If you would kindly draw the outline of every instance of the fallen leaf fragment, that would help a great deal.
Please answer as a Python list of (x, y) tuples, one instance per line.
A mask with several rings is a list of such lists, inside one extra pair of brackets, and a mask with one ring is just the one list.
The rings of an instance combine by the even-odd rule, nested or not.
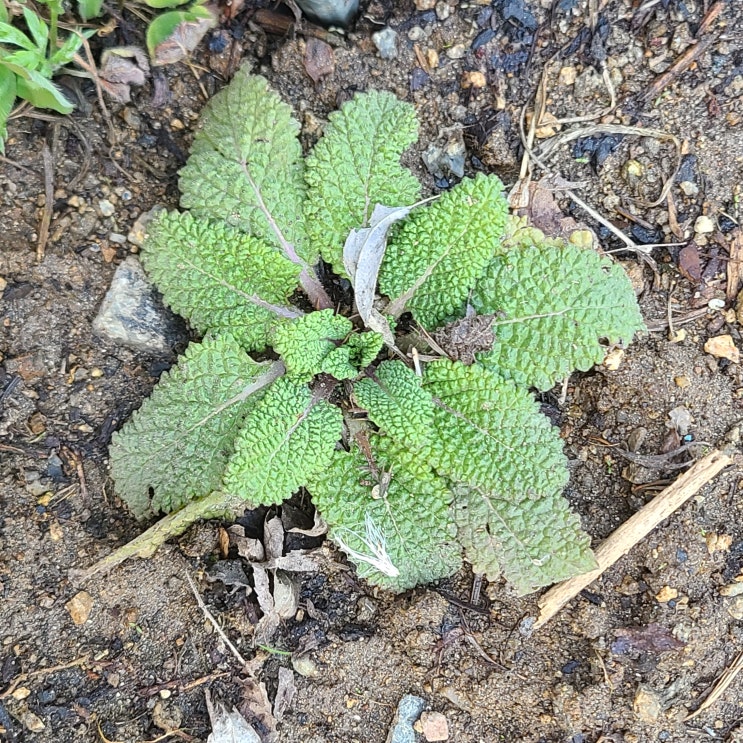
[(641, 686), (637, 692), (633, 704), (633, 710), (636, 716), (642, 721), (649, 724), (656, 722), (662, 713), (663, 707), (660, 697), (654, 690)]
[(332, 75), (335, 69), (335, 61), (333, 49), (330, 45), (320, 39), (313, 37), (307, 39), (303, 61), (305, 69), (310, 78), (317, 84), (322, 77)]
[(740, 352), (734, 343), (731, 335), (727, 334), (713, 337), (708, 339), (704, 346), (704, 351), (718, 358), (723, 358), (728, 359), (734, 363), (740, 363)]
[(206, 697), (208, 711), (212, 726), (212, 731), (207, 739), (207, 743), (261, 743), (261, 739), (255, 730), (237, 710), (229, 712), (219, 703), (213, 706), (209, 693)]
[(623, 349), (614, 349), (608, 353), (604, 359), (603, 364), (609, 371), (617, 371), (621, 365), (625, 352)]
[(90, 594), (85, 591), (81, 591), (66, 603), (65, 607), (69, 613), (74, 623), (79, 626), (85, 623), (88, 619), (93, 606), (93, 600)]
[(616, 639), (611, 646), (612, 653), (619, 656), (629, 651), (651, 653), (662, 653), (682, 649), (686, 644), (674, 637), (670, 630), (657, 623), (651, 623), (645, 626), (621, 628), (615, 630)]
[(294, 680), (294, 673), (289, 669), (281, 666), (278, 671), (278, 684), (274, 703), (273, 714), (277, 721), (281, 721), (285, 713), (291, 706), (297, 690)]
[(21, 720), (26, 729), (33, 733), (39, 733), (46, 729), (42, 720), (38, 716), (28, 710), (22, 715)]
[(150, 73), (150, 68), (146, 53), (137, 46), (124, 46), (111, 48), (103, 51), (101, 58), (101, 65), (98, 75), (102, 86), (114, 100), (120, 103), (129, 103), (131, 98), (131, 86), (143, 86)]

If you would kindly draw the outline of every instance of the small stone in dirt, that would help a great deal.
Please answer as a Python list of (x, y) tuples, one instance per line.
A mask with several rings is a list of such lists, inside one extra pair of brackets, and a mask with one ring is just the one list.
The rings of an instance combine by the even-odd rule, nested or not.
[(152, 712), (152, 718), (153, 724), (161, 730), (170, 731), (180, 728), (183, 721), (183, 714), (180, 708), (176, 705), (162, 701), (158, 701), (155, 705)]
[(147, 224), (152, 220), (152, 218), (164, 210), (163, 206), (156, 206), (142, 214), (137, 218), (127, 236), (127, 240), (134, 246), (141, 247), (145, 240)]
[(743, 595), (743, 582), (734, 582), (722, 587), (719, 591), (720, 595), (726, 597), (737, 597)]
[(740, 363), (740, 354), (739, 350), (735, 345), (730, 334), (726, 334), (709, 338), (704, 345), (704, 351), (718, 358), (724, 358), (728, 359), (734, 363)]
[(393, 723), (388, 734), (386, 743), (415, 743), (416, 739), (416, 735), (413, 725), (420, 715), (425, 705), (425, 701), (421, 698), (413, 695), (405, 695), (399, 702)]
[(729, 551), (733, 540), (732, 536), (728, 534), (719, 534), (715, 532), (710, 532), (706, 535), (705, 540), (706, 546), (709, 554), (712, 555), (716, 552), (725, 552)]
[(469, 71), (464, 73), (462, 80), (462, 88), (467, 89), (471, 88), (476, 89), (486, 88), (487, 82), (485, 75), (479, 71)]
[(415, 0), (415, 6), (418, 11), (425, 11), (434, 9), (436, 5), (436, 0)]
[(683, 389), (688, 388), (691, 384), (691, 382), (687, 375), (680, 375), (675, 377), (674, 376), (674, 381), (677, 387)]
[(111, 217), (115, 212), (115, 206), (108, 200), (105, 199), (98, 202), (98, 205), (101, 216), (106, 217)]
[(714, 232), (715, 228), (715, 222), (708, 216), (702, 215), (695, 220), (694, 229), (695, 234), (708, 234)]
[(435, 10), (437, 18), (440, 22), (446, 20), (450, 17), (451, 13), (451, 9), (448, 3), (442, 0), (436, 3)]
[(736, 596), (727, 608), (728, 614), (736, 620), (743, 620), (743, 595), (738, 595), (740, 596)]
[(467, 50), (465, 46), (461, 44), (458, 44), (453, 46), (446, 50), (446, 56), (450, 59), (455, 60), (464, 58), (467, 54)]
[(42, 720), (38, 716), (28, 710), (21, 717), (21, 721), (26, 729), (33, 733), (39, 733), (46, 729)]
[(398, 56), (397, 41), (397, 32), (388, 27), (372, 35), (372, 39), (379, 52), (380, 56), (384, 59), (390, 60), (394, 59)]
[(154, 353), (169, 353), (179, 338), (174, 317), (162, 304), (155, 294), (154, 288), (147, 279), (139, 261), (131, 255), (118, 268), (93, 324), (93, 332), (111, 341), (142, 351)]
[(82, 625), (88, 620), (93, 606), (93, 600), (90, 594), (85, 591), (81, 591), (66, 603), (65, 607), (69, 613), (75, 625)]
[(2, 277), (0, 277), (0, 292), (3, 292), (7, 286), (7, 280)]
[(663, 708), (661, 700), (658, 694), (651, 689), (641, 686), (636, 693), (633, 705), (633, 710), (636, 716), (642, 721), (646, 723), (655, 723), (661, 715)]
[(437, 741), (447, 741), (449, 737), (448, 720), (441, 712), (423, 712), (420, 719), (423, 736), (430, 743)]
[(655, 596), (656, 600), (660, 603), (666, 603), (677, 598), (678, 596), (678, 589), (667, 586), (664, 586)]
[(293, 669), (301, 676), (308, 678), (316, 678), (319, 674), (319, 670), (317, 665), (308, 653), (303, 653), (298, 655), (292, 655), (291, 661)]
[(603, 364), (609, 371), (615, 371), (619, 369), (625, 354), (624, 349), (614, 349), (606, 355)]

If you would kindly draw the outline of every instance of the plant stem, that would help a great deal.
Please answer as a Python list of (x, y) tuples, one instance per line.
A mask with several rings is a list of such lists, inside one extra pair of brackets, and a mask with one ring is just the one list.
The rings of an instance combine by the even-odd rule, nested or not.
[(310, 300), (313, 306), (317, 309), (326, 309), (333, 308), (333, 303), (326, 291), (319, 280), (314, 270), (310, 266), (302, 269), (300, 276), (300, 284)]
[(169, 539), (183, 533), (194, 523), (202, 519), (221, 518), (233, 519), (237, 513), (246, 508), (246, 501), (216, 490), (202, 499), (191, 502), (178, 511), (163, 518), (143, 533), (97, 562), (88, 569), (70, 571), (70, 576), (74, 583), (79, 584), (100, 573), (111, 570), (132, 557), (149, 558)]
[(58, 11), (54, 3), (50, 3), (50, 32), (48, 50), (48, 57), (51, 58), (57, 50), (57, 33), (58, 29), (57, 25), (58, 19)]

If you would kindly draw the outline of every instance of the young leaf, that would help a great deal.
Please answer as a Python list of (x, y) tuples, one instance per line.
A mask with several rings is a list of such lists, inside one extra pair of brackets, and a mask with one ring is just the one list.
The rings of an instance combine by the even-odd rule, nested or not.
[(595, 252), (564, 243), (518, 245), (494, 258), (472, 292), (471, 302), (479, 314), (496, 315), (492, 324), (495, 340), (491, 350), (477, 355), (479, 362), (521, 385), (547, 389), (576, 369), (584, 371), (603, 360), (607, 349), (604, 340), (611, 344), (630, 341), (636, 332), (644, 327), (631, 284), (621, 267)]
[[(331, 310), (321, 310), (276, 327), (272, 343), (275, 350), (282, 358), (287, 368), (288, 374), (307, 381), (313, 376), (324, 371), (330, 372), (324, 366), (327, 358), (353, 330), (353, 324), (346, 318), (336, 314)], [(334, 359), (333, 364), (337, 364), (339, 359)]]
[(431, 394), (421, 388), (421, 379), (399, 360), (382, 361), (373, 376), (357, 381), (354, 386), (354, 396), (359, 405), (367, 411), (371, 420), (400, 444), (417, 447), (423, 445), (430, 439), (433, 422), (434, 408)]
[(567, 502), (561, 496), (568, 474), (558, 432), (539, 411), (531, 394), (479, 366), (440, 361), (427, 365), (423, 386), (435, 397), (434, 433), (427, 449), (429, 460), (436, 471), (454, 481), (455, 509), (459, 538), (474, 569), (495, 579), (501, 570), (521, 593), (591, 568), (594, 564), (588, 537), (581, 532), (578, 518), (570, 512)]
[(181, 204), (198, 216), (219, 218), (276, 246), (293, 262), (313, 265), (317, 255), (306, 247), (302, 215), (305, 192), (301, 146), (298, 140), (299, 124), (292, 116), (291, 108), (281, 100), (262, 77), (251, 75), (242, 67), (229, 85), (211, 99), (202, 117), (202, 128), (195, 136), (187, 166), (180, 171)]
[(148, 234), (143, 249), (142, 260), (148, 274), (163, 294), (165, 302), (175, 311), (187, 318), (201, 334), (209, 331), (231, 333), (246, 350), (262, 350), (267, 344), (273, 330), (281, 318), (289, 319), (301, 316), (300, 311), (287, 305), (288, 299), (298, 284), (299, 268), (262, 241), (247, 235), (223, 223), (195, 218), (189, 213), (161, 213), (148, 226)]
[(94, 33), (94, 29), (87, 32), (81, 32), (81, 36), (72, 33), (57, 50), (52, 56), (50, 60), (51, 65), (56, 69), (71, 62), (83, 44), (84, 38), (88, 38)]
[(28, 7), (23, 7), (23, 14), (26, 25), (35, 43), (36, 47), (42, 54), (46, 53), (47, 44), (49, 36), (49, 28), (42, 18), (36, 13)]
[(88, 21), (99, 16), (100, 16), (103, 4), (103, 0), (77, 0), (78, 12), (83, 21)]
[[(376, 468), (385, 479), (384, 492), (370, 470), (369, 463), (355, 443), (350, 452), (335, 451), (329, 465), (318, 472), (307, 484), (315, 505), (330, 528), (329, 535), (357, 566), (358, 574), (373, 584), (396, 591), (402, 591), (415, 586), (452, 575), (461, 565), (460, 549), (456, 542), (450, 511), (451, 493), (444, 482), (406, 446), (397, 444), (387, 437), (372, 434), (368, 437)], [(372, 495), (373, 491), (380, 496), (376, 500)]]
[(418, 198), (420, 185), (415, 177), (399, 163), (401, 153), (417, 139), (418, 125), (413, 106), (386, 92), (370, 91), (356, 96), (331, 115), (323, 136), (307, 159), (305, 176), (308, 187), (308, 196), (305, 208), (307, 228), (312, 243), (339, 274), (343, 274), (343, 245), (351, 229), (368, 226), (376, 204), (403, 206), (413, 204)]
[(9, 44), (20, 47), (29, 51), (37, 51), (36, 43), (20, 30), (6, 22), (0, 22), (0, 44)]
[[(175, 63), (189, 57), (208, 30), (214, 27), (217, 23), (217, 19), (213, 12), (207, 8), (197, 4), (188, 10), (182, 11), (170, 11), (157, 16), (149, 25), (147, 30), (146, 41), (153, 65), (158, 66)], [(203, 216), (220, 216), (217, 214), (206, 214)]]
[(455, 503), (453, 510), (458, 529), (457, 535), (475, 572), (485, 574), (489, 581), (497, 580), (502, 573), (519, 595), (530, 593), (542, 587), (594, 569), (596, 565), (588, 535), (581, 530), (579, 518), (570, 510), (568, 502), (557, 492), (544, 492), (538, 498), (529, 493), (503, 495), (497, 491), (460, 485), (454, 488)]
[(144, 0), (146, 5), (152, 8), (158, 9), (171, 8), (186, 4), (190, 0)]
[(6, 60), (6, 65), (17, 74), (17, 95), (38, 108), (48, 108), (63, 114), (71, 113), (74, 107), (54, 84), (40, 73), (33, 70), (23, 68), (15, 64), (9, 64)]
[(385, 312), (396, 317), (407, 309), (424, 328), (432, 329), (444, 323), (460, 310), (475, 282), (499, 248), (498, 242), (504, 230), (507, 216), (507, 204), (502, 192), (502, 182), (496, 177), (479, 175), (474, 179), (466, 179), (426, 208), (414, 210), (389, 241), (379, 277), (379, 290), (392, 299)]
[(235, 444), (235, 451), (228, 464), (224, 478), (224, 491), (245, 499), (255, 505), (267, 505), (279, 503), (304, 485), (310, 477), (326, 467), (341, 433), (342, 417), (340, 409), (313, 395), (307, 386), (283, 377), (274, 384), (247, 418)]
[(433, 433), (427, 451), (432, 466), (442, 475), (471, 486), (494, 490), (504, 495), (530, 493), (536, 498), (542, 493), (561, 492), (569, 479), (559, 433), (542, 413), (529, 392), (477, 365), (470, 366), (448, 361), (438, 361), (427, 364), (422, 388), (434, 397)]
[(254, 394), (278, 377), (283, 369), (281, 363), (259, 364), (251, 359), (230, 336), (207, 337), (202, 343), (191, 343), (175, 368), (164, 374), (152, 394), (121, 430), (113, 435), (110, 451), (111, 470), (118, 492), (138, 519), (159, 511), (170, 512), (218, 488), (236, 435), (245, 413), (255, 404)]
[(14, 73), (0, 62), (0, 154), (4, 154), (4, 143), (7, 136), (7, 120), (16, 97), (16, 77)]

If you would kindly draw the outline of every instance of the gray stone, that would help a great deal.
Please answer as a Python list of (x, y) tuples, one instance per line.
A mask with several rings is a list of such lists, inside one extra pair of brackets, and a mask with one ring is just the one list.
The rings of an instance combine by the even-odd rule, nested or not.
[(425, 706), (425, 700), (419, 697), (412, 695), (405, 695), (399, 702), (393, 724), (389, 732), (386, 743), (415, 743), (416, 739), (416, 734), (413, 726), (420, 716)]
[(131, 348), (135, 350), (162, 354), (169, 353), (182, 336), (175, 316), (163, 306), (153, 287), (149, 282), (137, 258), (130, 255), (118, 268), (93, 324), (93, 332), (108, 340)]
[(380, 31), (373, 34), (372, 39), (379, 52), (381, 58), (389, 60), (394, 59), (398, 56), (397, 39), (397, 32), (388, 27)]

